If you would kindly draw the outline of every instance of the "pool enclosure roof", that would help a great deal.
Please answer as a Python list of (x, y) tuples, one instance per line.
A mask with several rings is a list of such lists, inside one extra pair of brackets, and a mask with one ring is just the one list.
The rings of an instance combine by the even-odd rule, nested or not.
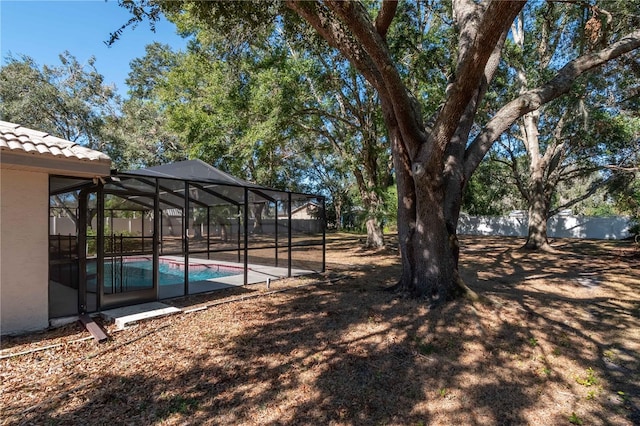
[[(190, 206), (206, 208), (210, 207), (233, 206), (241, 207), (245, 205), (269, 202), (283, 202), (292, 201), (295, 205), (300, 201), (312, 198), (318, 199), (323, 197), (317, 195), (271, 189), (232, 176), (200, 160), (189, 160), (125, 172), (112, 171), (110, 176), (95, 176), (93, 184), (99, 179), (104, 185), (105, 192), (119, 196), (121, 201), (119, 205), (112, 204), (107, 208), (140, 210), (153, 210), (157, 191), (160, 210), (184, 209), (186, 198)], [(51, 184), (50, 191), (53, 195), (92, 186), (91, 182), (78, 178), (61, 180)], [(184, 197), (188, 190), (189, 196)]]
[(319, 196), (271, 189), (232, 176), (200, 160), (188, 160), (180, 162), (124, 172), (116, 172), (109, 179), (105, 186), (107, 192), (117, 195), (128, 202), (151, 209), (157, 188), (160, 209), (165, 210), (185, 207), (185, 192), (189, 193), (188, 201), (191, 207), (242, 206), (246, 204), (256, 204), (268, 202), (273, 202), (314, 198)]
[(167, 164), (136, 170), (124, 172), (124, 174), (157, 178), (161, 178), (185, 180), (203, 182), (214, 184), (267, 189), (247, 181), (232, 176), (208, 164), (201, 160), (196, 159)]

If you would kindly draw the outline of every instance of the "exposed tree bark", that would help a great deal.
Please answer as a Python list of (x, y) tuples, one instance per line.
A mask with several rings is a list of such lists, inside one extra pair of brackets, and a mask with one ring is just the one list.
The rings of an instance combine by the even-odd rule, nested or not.
[(263, 234), (263, 226), (262, 217), (265, 206), (265, 203), (256, 203), (252, 205), (253, 221), (252, 233), (257, 234)]
[(377, 218), (373, 217), (369, 217), (366, 221), (367, 237), (366, 248), (377, 248), (384, 247), (385, 244), (383, 231), (382, 226), (380, 222)]
[(472, 99), (478, 99), (477, 89), (485, 77), (486, 64), (524, 2), (496, 2), (476, 4), (472, 2), (454, 2), (454, 8), (459, 8), (464, 37), (455, 79), (450, 88), (448, 97), (430, 132), (425, 128), (419, 106), (405, 87), (386, 47), (385, 32), (376, 32), (366, 10), (358, 3), (328, 1), (311, 5), (297, 2), (287, 2), (288, 6), (305, 18), (331, 45), (339, 49), (378, 91), (391, 142), (398, 189), (398, 231), (403, 270), (397, 289), (417, 297), (426, 297), (434, 303), (440, 303), (458, 297), (466, 291), (459, 277), (457, 267), (457, 254), (450, 239), (450, 230), (455, 237), (455, 226), (447, 225), (444, 208), (447, 186), (443, 173), (445, 153)]
[(380, 10), (374, 24), (375, 30), (379, 33), (381, 37), (385, 38), (389, 27), (391, 24), (395, 16), (398, 4), (398, 0), (388, 0), (383, 2)]

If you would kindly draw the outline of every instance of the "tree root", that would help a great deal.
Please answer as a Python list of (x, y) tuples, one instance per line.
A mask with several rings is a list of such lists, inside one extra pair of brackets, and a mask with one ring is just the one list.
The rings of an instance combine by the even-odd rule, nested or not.
[[(455, 289), (452, 293), (450, 299), (441, 299), (430, 306), (436, 306), (458, 299), (464, 299), (470, 301), (472, 305), (477, 303), (488, 306), (499, 307), (502, 305), (501, 304), (484, 295), (478, 293), (471, 289), (458, 274), (456, 274), (455, 283)], [(379, 290), (397, 295), (403, 297), (415, 298), (415, 295), (403, 288), (401, 280), (389, 287), (381, 287)]]
[(478, 303), (491, 306), (496, 306), (496, 302), (486, 296), (480, 294), (476, 292), (466, 285), (463, 279), (459, 276), (457, 276), (456, 283), (462, 297), (463, 298), (470, 301), (473, 304)]
[(524, 246), (522, 246), (522, 250), (529, 251), (536, 251), (554, 254), (560, 253), (561, 251), (554, 248), (547, 242), (543, 244), (538, 246), (539, 245), (530, 245), (526, 242)]

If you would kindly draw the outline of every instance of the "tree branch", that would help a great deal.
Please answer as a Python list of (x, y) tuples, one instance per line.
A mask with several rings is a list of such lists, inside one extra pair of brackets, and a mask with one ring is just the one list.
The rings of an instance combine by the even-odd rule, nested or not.
[(628, 172), (636, 172), (640, 171), (640, 167), (625, 167), (614, 165), (608, 165), (603, 167), (605, 167), (605, 168), (617, 171)]
[(462, 162), (464, 154), (464, 149), (471, 129), (473, 125), (477, 110), (485, 95), (489, 86), (489, 83), (493, 78), (497, 70), (500, 60), (501, 52), (509, 30), (505, 30), (502, 36), (496, 45), (485, 67), (484, 76), (479, 86), (474, 91), (473, 96), (469, 102), (461, 118), (450, 144), (450, 151), (455, 151), (456, 161)]
[(565, 126), (565, 121), (568, 110), (565, 108), (553, 132), (553, 136), (547, 145), (545, 153), (543, 156), (542, 161), (543, 167), (547, 169), (547, 174), (550, 175), (560, 164), (564, 157), (566, 143), (559, 143)]
[(559, 181), (570, 181), (574, 179), (583, 177), (589, 174), (602, 170), (605, 166), (590, 166), (592, 167), (570, 168), (567, 172), (566, 170), (568, 169), (563, 167), (560, 171)]
[(312, 115), (323, 118), (329, 118), (329, 119), (341, 122), (351, 127), (356, 126), (347, 119), (341, 116), (334, 114), (322, 109), (309, 107), (310, 108), (306, 108), (296, 111), (301, 115)]
[[(364, 75), (377, 90), (383, 103), (391, 107), (395, 119), (399, 127), (405, 147), (411, 157), (415, 154), (417, 148), (426, 141), (426, 137), (418, 104), (410, 95), (399, 74), (384, 41), (376, 31), (370, 20), (367, 12), (360, 3), (336, 1), (326, 1), (327, 5), (341, 20), (349, 29), (352, 35), (360, 42), (361, 46), (375, 66), (380, 76), (380, 81), (372, 81)], [(358, 69), (358, 64), (354, 64)]]
[(446, 147), (457, 128), (461, 117), (484, 75), (486, 65), (502, 35), (508, 30), (513, 20), (523, 7), (525, 3), (520, 1), (512, 1), (506, 2), (494, 1), (489, 4), (478, 25), (478, 29), (470, 47), (460, 61), (456, 74), (456, 79), (451, 86), (446, 102), (437, 119), (429, 138), (429, 142), (421, 147), (414, 165), (414, 175), (421, 175), (427, 170), (438, 170), (443, 158)]
[(383, 0), (382, 5), (374, 24), (376, 30), (382, 39), (386, 39), (386, 35), (391, 24), (396, 14), (398, 4), (398, 0)]
[(397, 140), (403, 145), (400, 151), (410, 154), (426, 139), (423, 129), (419, 127), (418, 113), (402, 81), (387, 49), (384, 41), (374, 28), (365, 9), (359, 3), (328, 1), (322, 4), (289, 0), (285, 4), (308, 22), (329, 45), (339, 50), (377, 91), (383, 104), (383, 110), (387, 110), (388, 120), (396, 121), (402, 137)]
[(568, 92), (577, 78), (583, 74), (609, 61), (634, 50), (640, 47), (640, 30), (636, 30), (621, 39), (617, 42), (600, 51), (587, 54), (579, 57), (566, 64), (549, 82), (537, 88), (526, 91), (515, 99), (503, 106), (485, 126), (484, 130), (477, 136), (467, 149), (465, 156), (465, 176), (469, 178), (497, 138), (519, 118), (525, 114), (534, 110)]
[(293, 0), (287, 0), (286, 5), (292, 10), (309, 23), (330, 46), (340, 51), (365, 77), (368, 80), (379, 90), (382, 85), (382, 78), (378, 70), (370, 58), (354, 40), (350, 40), (352, 36), (346, 30), (345, 25), (341, 22), (333, 17), (331, 11), (318, 2), (305, 2)]
[(528, 202), (530, 202), (530, 195), (526, 185), (523, 181), (518, 169), (518, 158), (510, 147), (503, 143), (500, 143), (507, 152), (512, 161), (510, 162), (499, 160), (494, 160), (500, 162), (501, 162), (509, 166), (511, 170), (515, 183), (519, 191), (523, 197)]
[(600, 188), (610, 181), (611, 177), (606, 179), (603, 179), (591, 185), (589, 189), (586, 193), (581, 196), (569, 201), (566, 203), (556, 208), (549, 211), (548, 216), (549, 218), (559, 213), (560, 211), (570, 207), (588, 198), (596, 192)]

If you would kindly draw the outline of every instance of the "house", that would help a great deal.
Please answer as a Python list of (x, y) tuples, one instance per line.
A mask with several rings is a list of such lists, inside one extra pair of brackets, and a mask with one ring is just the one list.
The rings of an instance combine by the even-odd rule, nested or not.
[(111, 159), (104, 154), (42, 132), (29, 129), (16, 124), (0, 121), (0, 334), (10, 334), (45, 328), (49, 325), (48, 301), (49, 265), (49, 204), (50, 176), (56, 175), (92, 179), (110, 176)]
[(314, 219), (318, 217), (322, 210), (320, 205), (314, 202), (306, 202), (302, 205), (292, 209), (291, 214), (291, 219), (302, 219), (300, 220)]
[[(125, 172), (112, 171), (109, 156), (80, 145), (8, 122), (0, 122), (0, 335), (15, 334), (43, 329), (52, 324), (72, 320), (83, 314), (98, 314), (110, 309), (323, 271), (325, 264), (325, 234), (322, 196), (275, 190), (233, 177), (200, 160), (191, 160)], [(291, 210), (290, 206), (308, 206), (300, 211), (300, 218), (294, 217), (259, 234), (249, 232), (250, 212), (268, 203), (274, 212)], [(312, 204), (317, 213), (312, 217), (307, 210)]]

